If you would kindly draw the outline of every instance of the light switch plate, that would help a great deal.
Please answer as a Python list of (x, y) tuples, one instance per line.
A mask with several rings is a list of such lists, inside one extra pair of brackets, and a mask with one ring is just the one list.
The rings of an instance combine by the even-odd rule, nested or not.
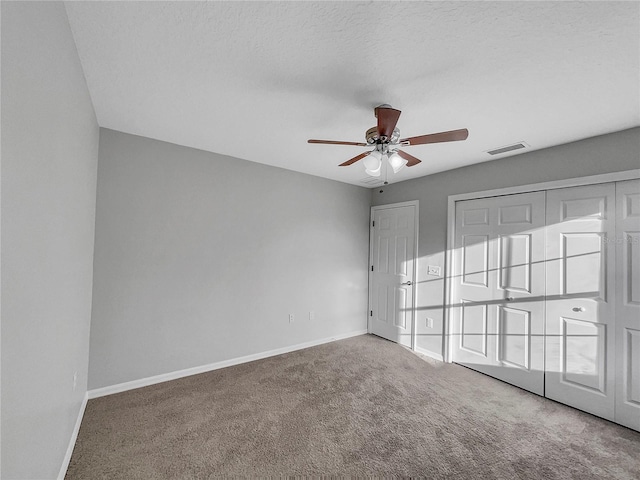
[(429, 265), (428, 268), (427, 274), (429, 275), (436, 276), (441, 276), (441, 268), (442, 267), (438, 266)]

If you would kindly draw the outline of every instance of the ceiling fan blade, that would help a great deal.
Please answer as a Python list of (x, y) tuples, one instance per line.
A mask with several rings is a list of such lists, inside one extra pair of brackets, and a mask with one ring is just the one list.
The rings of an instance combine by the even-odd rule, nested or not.
[(402, 111), (387, 107), (375, 107), (375, 114), (377, 118), (377, 130), (380, 137), (390, 138), (392, 135)]
[(469, 133), (467, 129), (456, 130), (431, 134), (401, 139), (400, 143), (408, 142), (411, 145), (418, 145), (436, 143), (455, 141), (461, 141), (467, 139)]
[(344, 162), (339, 165), (340, 166), (348, 166), (362, 159), (370, 154), (372, 152), (365, 152)]
[(397, 150), (398, 155), (404, 159), (408, 161), (407, 162), (406, 166), (410, 167), (422, 162), (419, 159), (401, 150)]
[(309, 138), (308, 143), (313, 144), (323, 144), (342, 145), (363, 146), (368, 146), (368, 143), (356, 142), (335, 141), (327, 140), (322, 140), (310, 139)]

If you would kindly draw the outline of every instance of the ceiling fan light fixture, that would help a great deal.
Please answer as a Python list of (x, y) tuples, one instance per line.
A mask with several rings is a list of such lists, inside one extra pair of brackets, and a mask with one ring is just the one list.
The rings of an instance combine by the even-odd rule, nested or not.
[(381, 165), (379, 166), (377, 170), (373, 170), (365, 169), (365, 173), (370, 176), (375, 177), (380, 177), (381, 173)]
[(365, 167), (365, 170), (368, 175), (376, 177), (380, 176), (382, 164), (382, 154), (377, 150), (373, 150), (368, 156), (364, 158), (363, 162)]
[(397, 154), (398, 153), (394, 152), (388, 155), (388, 161), (392, 168), (394, 173), (398, 173), (408, 162)]

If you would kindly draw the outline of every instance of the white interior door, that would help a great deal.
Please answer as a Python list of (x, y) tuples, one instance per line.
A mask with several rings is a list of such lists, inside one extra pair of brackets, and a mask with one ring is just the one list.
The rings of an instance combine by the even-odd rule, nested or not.
[(544, 250), (545, 192), (529, 193), (456, 202), (455, 245), (453, 264), (451, 327), (453, 361), (459, 363), (538, 394), (544, 395)]
[(640, 431), (640, 179), (616, 183), (616, 233), (615, 238), (616, 260), (616, 315), (615, 338), (616, 360), (616, 388), (615, 421)]
[(372, 209), (372, 225), (371, 232), (372, 238), (371, 261), (370, 332), (374, 334), (412, 348), (414, 279), (414, 271), (416, 239), (416, 205), (411, 205), (400, 206), (376, 207)]
[(611, 420), (614, 416), (615, 331), (613, 266), (615, 250), (609, 244), (615, 233), (614, 211), (615, 205), (615, 184), (596, 185), (547, 191), (546, 360), (545, 393), (547, 397)]

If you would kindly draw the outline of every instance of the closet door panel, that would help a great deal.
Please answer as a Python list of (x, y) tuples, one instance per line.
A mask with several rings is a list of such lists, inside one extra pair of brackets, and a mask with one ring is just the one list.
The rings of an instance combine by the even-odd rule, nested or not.
[(540, 395), (544, 392), (544, 191), (457, 202), (456, 211), (452, 320), (452, 351), (454, 361)]
[(608, 419), (614, 420), (615, 387), (615, 334), (616, 330), (614, 292), (615, 249), (610, 246), (615, 234), (615, 188), (613, 183), (547, 191), (546, 240), (546, 328), (545, 396)]
[(640, 179), (616, 183), (616, 233), (615, 237), (616, 263), (616, 329), (615, 333), (616, 353), (616, 387), (615, 422), (640, 431)]

